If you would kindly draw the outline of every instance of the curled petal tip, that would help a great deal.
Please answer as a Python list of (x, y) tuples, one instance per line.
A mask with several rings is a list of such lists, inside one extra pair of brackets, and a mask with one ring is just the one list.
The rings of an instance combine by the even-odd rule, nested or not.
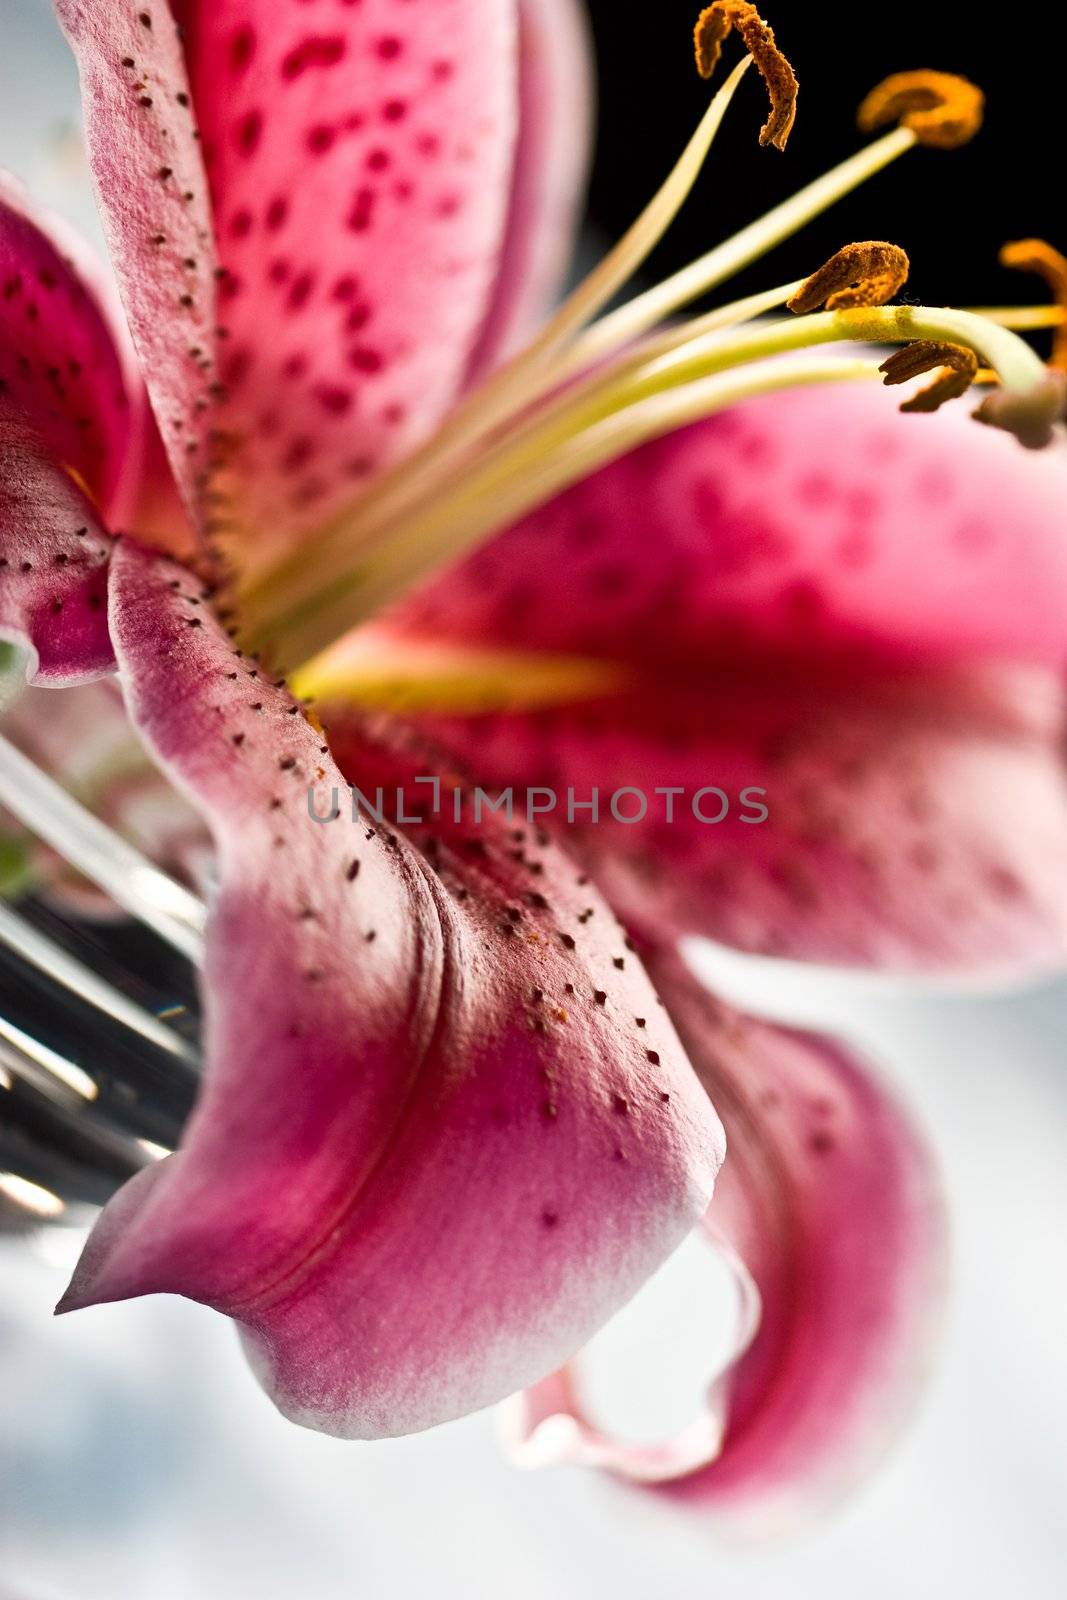
[(855, 1485), (909, 1413), (914, 1389), (925, 1373), (944, 1285), (943, 1221), (938, 1186), (921, 1141), (903, 1112), (855, 1060), (833, 1042), (740, 1018), (702, 989), (674, 952), (650, 955), (650, 970), (707, 1089), (725, 1107), (729, 1154), (705, 1224), (713, 1242), (724, 1242), (747, 1265), (752, 1325), (742, 1314), (733, 1362), (711, 1385), (706, 1414), (671, 1445), (635, 1448), (607, 1437), (585, 1417), (571, 1373), (557, 1372), (511, 1406), (510, 1427), (529, 1463), (559, 1456), (597, 1466), (753, 1532), (790, 1526)]

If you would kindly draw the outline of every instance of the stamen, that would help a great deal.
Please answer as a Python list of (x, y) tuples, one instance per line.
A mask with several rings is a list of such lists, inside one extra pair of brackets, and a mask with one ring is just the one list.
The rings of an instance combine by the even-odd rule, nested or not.
[(1023, 306), (991, 306), (967, 308), (974, 314), (1016, 331), (1037, 331), (1047, 329), (1058, 329), (1067, 324), (1067, 306), (1051, 305), (1027, 305)]
[(923, 339), (893, 353), (880, 367), (886, 387), (904, 383), (924, 373), (940, 369), (938, 377), (901, 405), (900, 410), (906, 413), (930, 413), (938, 410), (944, 402), (961, 396), (973, 383), (979, 371), (978, 359), (973, 349), (952, 343)]
[(980, 90), (964, 78), (940, 72), (906, 72), (886, 80), (869, 94), (858, 112), (861, 128), (872, 129), (901, 114), (902, 124), (852, 156), (695, 261), (593, 323), (571, 349), (571, 370), (598, 360), (709, 291), (796, 232), (821, 213), (920, 142), (946, 149), (965, 143), (980, 127), (984, 98)]
[(760, 145), (773, 144), (780, 152), (784, 150), (795, 120), (798, 83), (792, 67), (777, 45), (773, 30), (759, 15), (755, 7), (746, 0), (716, 0), (699, 15), (694, 32), (694, 39), (697, 68), (703, 78), (710, 79), (720, 59), (722, 45), (732, 29), (736, 28), (766, 85), (771, 103), (771, 112), (760, 133)]
[(1028, 391), (999, 389), (986, 396), (972, 415), (978, 421), (1011, 432), (1024, 447), (1032, 449), (1046, 448), (1055, 438), (1055, 424), (1067, 419), (1067, 376), (1058, 371), (1047, 372), (1045, 379)]
[(1000, 264), (1008, 268), (1034, 272), (1044, 279), (1056, 304), (1064, 315), (1064, 319), (1056, 329), (1050, 363), (1057, 370), (1067, 372), (1067, 257), (1043, 240), (1025, 239), (1005, 244), (999, 254)]
[[(664, 430), (710, 413), (726, 393), (733, 398), (794, 382), (765, 358), (832, 341), (966, 344), (983, 353), (1005, 388), (1024, 397), (1021, 424), (1012, 410), (984, 419), (1025, 431), (1033, 398), (1050, 376), (1037, 355), (1011, 332), (948, 308), (862, 307), (741, 326), (731, 334), (706, 335), (683, 344), (635, 371), (630, 368), (592, 396), (579, 385), (569, 407), (553, 408), (515, 436), (506, 432), (466, 469), (373, 540), (325, 557), (321, 546), (315, 550), (304, 594), (278, 593), (246, 627), (250, 647), (272, 646), (282, 671), (307, 660), (445, 564), (623, 452)], [(878, 371), (870, 360), (852, 364), (853, 374)], [(806, 362), (795, 362), (796, 374), (814, 369)]]
[(975, 136), (982, 123), (985, 97), (979, 88), (963, 77), (931, 70), (916, 70), (892, 74), (868, 94), (859, 108), (857, 121), (862, 131), (870, 133), (894, 121), (913, 132), (920, 143), (939, 149), (955, 149)]
[(910, 265), (906, 251), (887, 242), (868, 241), (849, 244), (841, 249), (803, 283), (800, 288), (786, 303), (788, 310), (803, 315), (824, 306), (828, 312), (853, 307), (874, 307), (886, 305), (907, 281)]

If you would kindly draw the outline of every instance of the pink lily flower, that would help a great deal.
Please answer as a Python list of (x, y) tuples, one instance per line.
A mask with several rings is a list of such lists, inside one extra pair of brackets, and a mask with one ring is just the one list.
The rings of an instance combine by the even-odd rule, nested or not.
[[(1062, 637), (1051, 607), (1064, 470), (973, 424), (899, 419), (873, 389), (758, 403), (681, 433), (677, 426), (757, 392), (868, 374), (861, 357), (740, 363), (840, 337), (936, 342), (932, 365), (978, 339), (1004, 384), (987, 414), (1035, 444), (1057, 429), (1062, 392), (1014, 336), (962, 314), (873, 306), (866, 268), (835, 287), (854, 299), (774, 333), (743, 319), (796, 296), (790, 284), (691, 336), (641, 336), (686, 299), (680, 290), (586, 327), (638, 263), (690, 185), (744, 69), (736, 69), (643, 222), (522, 356), (503, 366), (553, 282), (580, 169), (584, 71), (561, 0), (366, 0), (309, 7), (286, 0), (56, 1), (82, 69), (89, 147), (117, 277), (159, 437), (105, 308), (47, 222), (5, 190), (0, 241), (10, 294), (0, 305), (1, 631), (29, 649), (31, 676), (58, 685), (118, 667), (129, 714), (149, 749), (212, 829), (219, 877), (204, 958), (206, 1084), (179, 1151), (126, 1185), (99, 1220), (62, 1307), (170, 1290), (213, 1305), (238, 1321), (257, 1374), (287, 1416), (350, 1437), (424, 1428), (532, 1385), (533, 1413), (574, 1408), (563, 1380), (549, 1378), (703, 1218), (746, 1260), (764, 1315), (693, 1447), (635, 1467), (575, 1423), (581, 1450), (642, 1478), (680, 1476), (733, 1497), (798, 1486), (866, 1439), (921, 1356), (939, 1246), (930, 1175), (905, 1117), (838, 1047), (747, 1022), (727, 1023), (677, 966), (676, 935), (695, 927), (748, 947), (874, 961), (1044, 961), (1062, 953), (1063, 908), (1037, 866), (1063, 850)], [(226, 623), (289, 669), (390, 604), (387, 620), (303, 675), (363, 700), (367, 639), (383, 662), (428, 647), (434, 683), (466, 663), (477, 680), (524, 672), (519, 709), (494, 724), (435, 717), (435, 732), (504, 782), (539, 781), (548, 720), (521, 700), (547, 661), (554, 760), (573, 783), (735, 773), (784, 797), (780, 831), (754, 837), (750, 883), (716, 885), (703, 823), (641, 845), (622, 825), (577, 841), (595, 876), (534, 829), (518, 841), (503, 822), (320, 828), (335, 788), (411, 782), (431, 761), (397, 723), (339, 713), (328, 741), (263, 664), (232, 645)], [(932, 897), (921, 916), (891, 851), (867, 869), (847, 775), (882, 760), (865, 829), (910, 822), (899, 852)], [(918, 141), (946, 142), (942, 82), (882, 98), (907, 121), (872, 148), (871, 172)], [(945, 587), (927, 602), (914, 594), (915, 503), (882, 491), (887, 455), (923, 504), (954, 508), (930, 567)], [(749, 6), (710, 8), (739, 26), (773, 92), (766, 140), (783, 145), (793, 116), (789, 79)], [(983, 563), (959, 536), (967, 517), (1012, 501), (1014, 546)], [(202, 544), (192, 571), (113, 533), (124, 521), (186, 556), (194, 541), (175, 521), (175, 489)], [(1036, 822), (1025, 849), (1009, 841), (989, 796), (1006, 782)], [(918, 865), (918, 847), (937, 845), (950, 793), (963, 821), (950, 864)], [(679, 743), (662, 708), (666, 691), (679, 727), (700, 729), (691, 764), (657, 765)], [(727, 1119), (736, 1176), (706, 1211), (724, 1147), (713, 1098)], [(706, 687), (721, 670), (732, 698), (707, 729)], [(510, 523), (518, 525), (454, 574), (432, 574)], [(616, 916), (639, 931), (665, 1010)], [(765, 690), (771, 662), (791, 666), (788, 698)], [(873, 592), (863, 569), (874, 551), (893, 574)], [(669, 882), (681, 850), (701, 859), (683, 887)], [(828, 867), (836, 903), (801, 886)], [(847, 1391), (830, 1416), (825, 1397), (834, 1372)], [(450, 756), (431, 768), (449, 793)]]

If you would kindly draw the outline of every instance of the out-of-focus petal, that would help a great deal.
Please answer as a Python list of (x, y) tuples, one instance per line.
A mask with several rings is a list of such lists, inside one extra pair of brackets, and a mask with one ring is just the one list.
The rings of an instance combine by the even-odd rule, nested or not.
[(111, 541), (98, 519), (95, 507), (66, 471), (58, 466), (25, 416), (0, 399), (0, 637), (27, 649), (26, 680), (59, 685), (96, 677), (114, 664), (106, 617), (107, 564)]
[(1055, 451), (1034, 455), (972, 423), (965, 410), (947, 408), (934, 416), (900, 416), (891, 397), (874, 386), (850, 385), (801, 390), (753, 401), (641, 449), (555, 500), (423, 591), (400, 613), (407, 626), (440, 636), (573, 651), (702, 670), (725, 664), (736, 673), (771, 656), (851, 662), (871, 658), (904, 668), (987, 657), (1041, 662), (1063, 670), (1067, 656), (1067, 455)]
[(211, 455), (212, 387), (215, 383), (216, 265), (209, 200), (196, 133), (184, 58), (167, 0), (54, 0), (55, 9), (75, 53), (79, 68), (89, 158), (110, 253), (156, 418), (175, 477), (191, 514), (200, 519), (205, 472)]
[[(414, 844), (390, 827), (311, 819), (308, 788), (322, 817), (343, 782), (319, 734), (253, 663), (233, 651), (182, 569), (121, 544), (112, 562), (111, 624), (132, 716), (164, 765), (204, 812), (216, 838), (220, 882), (204, 966), (207, 1072), (203, 1094), (177, 1154), (123, 1190), (96, 1227), (63, 1308), (153, 1291), (177, 1291), (225, 1310), (243, 1325), (260, 1379), (288, 1416), (339, 1435), (372, 1436), (415, 1430), (486, 1404), (549, 1370), (632, 1293), (703, 1212), (721, 1155), (719, 1125), (614, 918), (558, 853), (488, 817), (474, 833), (443, 818)], [(367, 792), (401, 772), (428, 775), (424, 757), (391, 748), (384, 734), (345, 729), (345, 770)]]
[(0, 408), (22, 415), (56, 463), (74, 473), (92, 498), (108, 512), (113, 510), (123, 478), (135, 460), (139, 444), (139, 416), (129, 389), (121, 338), (97, 289), (98, 266), (69, 227), (60, 219), (35, 206), (17, 181), (0, 171)]
[(504, 235), (517, 115), (515, 0), (434, 0), (432, 5), (376, 0), (314, 8), (284, 0), (178, 0), (195, 106), (204, 141), (221, 260), (220, 317), (228, 332), (222, 373), (228, 395), (222, 418), (240, 446), (231, 468), (237, 514), (258, 551), (357, 493), (376, 470), (398, 458), (437, 423), (462, 386), (492, 296)]
[[(601, 824), (578, 812), (581, 847), (616, 905), (756, 952), (906, 968), (1044, 968), (1062, 961), (1067, 940), (1067, 832), (1062, 675), (1067, 656), (1067, 460), (1030, 455), (974, 426), (966, 415), (900, 416), (878, 389), (852, 386), (761, 399), (642, 449), (559, 498), (398, 608), (389, 624), (395, 635), (598, 656), (632, 673), (635, 688), (612, 699), (501, 717), (429, 722), (431, 729), (488, 780), (602, 791)], [(648, 821), (616, 825), (606, 805), (618, 785), (639, 787), (649, 798)], [(724, 820), (698, 821), (689, 801), (703, 786), (718, 786), (731, 797)], [(684, 785), (675, 823), (657, 827), (667, 803), (657, 789)], [(767, 822), (740, 800), (747, 786), (766, 790)], [(722, 802), (710, 793), (699, 804), (714, 820)]]
[[(854, 669), (846, 678), (768, 662), (761, 673), (691, 682), (666, 676), (640, 690), (578, 705), (480, 717), (419, 719), (492, 785), (547, 786), (558, 798), (545, 823), (567, 823), (567, 789), (578, 802), (564, 833), (620, 914), (764, 954), (915, 971), (1039, 971), (1057, 967), (1067, 954), (1067, 707), (1061, 678), (1040, 668), (988, 667), (968, 673), (882, 674)], [(599, 819), (587, 807), (595, 787), (599, 792)]]
[(113, 507), (120, 501), (140, 448), (140, 428), (127, 386), (124, 361), (107, 314), (95, 290), (94, 270), (62, 222), (35, 209), (15, 181), (0, 175), (0, 637), (27, 648), (26, 678), (59, 684), (97, 675), (113, 662), (106, 624), (106, 564), (111, 543), (96, 504)]
[(514, 1417), (525, 1451), (590, 1461), (638, 1482), (657, 1483), (694, 1510), (713, 1512), (752, 1529), (790, 1525), (856, 1487), (906, 1419), (930, 1355), (944, 1279), (943, 1218), (936, 1179), (920, 1138), (895, 1100), (843, 1047), (819, 1036), (776, 1028), (742, 1017), (709, 996), (674, 952), (645, 959), (701, 1079), (724, 1115), (729, 1152), (705, 1226), (743, 1261), (761, 1302), (758, 1330), (711, 1389), (707, 1427), (711, 1459), (697, 1464), (689, 1440), (678, 1453), (627, 1448), (606, 1438), (582, 1411), (572, 1376), (558, 1373), (517, 1402)]
[(591, 43), (581, 0), (519, 0), (520, 127), (512, 177), (507, 232), (493, 300), (469, 371), (474, 380), (525, 341), (554, 302), (566, 278), (582, 207), (591, 149), (594, 76)]

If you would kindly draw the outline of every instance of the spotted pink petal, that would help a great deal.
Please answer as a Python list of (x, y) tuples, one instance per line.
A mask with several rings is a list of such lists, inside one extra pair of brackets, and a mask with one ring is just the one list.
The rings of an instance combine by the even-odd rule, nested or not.
[(699, 672), (743, 676), (755, 667), (789, 674), (796, 659), (871, 659), (906, 668), (989, 657), (1042, 662), (1061, 670), (1067, 662), (1067, 455), (1023, 453), (1013, 440), (974, 426), (965, 410), (949, 408), (931, 417), (901, 416), (892, 397), (876, 386), (853, 385), (796, 391), (750, 402), (637, 451), (551, 503), (423, 591), (402, 613), (406, 625), (437, 636), (568, 650)]
[(567, 274), (584, 196), (592, 138), (593, 60), (587, 22), (579, 0), (519, 0), (519, 134), (513, 171), (506, 239), (492, 303), (468, 374), (473, 380), (524, 343), (557, 297)]
[(0, 397), (0, 637), (27, 649), (26, 679), (58, 686), (97, 676), (114, 665), (106, 618), (107, 563), (111, 542), (88, 498), (50, 454), (27, 417)]
[(765, 1025), (734, 1013), (708, 994), (673, 952), (651, 955), (648, 966), (702, 1081), (724, 1115), (729, 1151), (706, 1222), (709, 1235), (742, 1259), (760, 1300), (758, 1329), (730, 1369), (713, 1384), (703, 1434), (711, 1446), (703, 1463), (694, 1459), (690, 1437), (675, 1450), (633, 1450), (606, 1437), (583, 1411), (573, 1376), (559, 1372), (524, 1397), (517, 1419), (526, 1449), (543, 1457), (552, 1444), (569, 1459), (585, 1460), (638, 1482), (658, 1483), (692, 1509), (778, 1529), (853, 1489), (889, 1445), (907, 1415), (931, 1354), (944, 1280), (943, 1220), (938, 1185), (922, 1141), (895, 1099), (842, 1047), (822, 1037)]
[(199, 518), (206, 470), (213, 448), (210, 438), (215, 349), (215, 258), (210, 209), (181, 47), (167, 0), (54, 0), (55, 10), (78, 59), (89, 157), (110, 253), (159, 429), (189, 513)]
[[(846, 683), (797, 668), (790, 675), (689, 686), (668, 677), (610, 699), (526, 714), (424, 720), (426, 727), (492, 785), (548, 786), (561, 798), (545, 822), (556, 821), (621, 915), (680, 932), (696, 932), (760, 954), (907, 970), (1038, 971), (1061, 965), (1067, 954), (1067, 712), (1062, 679), (1039, 668), (987, 668), (967, 674), (851, 674)], [(600, 818), (594, 823), (586, 805), (597, 788)], [(579, 801), (567, 826), (567, 788)]]
[(55, 462), (77, 474), (84, 487), (107, 512), (113, 512), (139, 447), (139, 415), (133, 403), (138, 396), (119, 331), (100, 285), (100, 267), (64, 221), (33, 204), (18, 182), (0, 171), (0, 406), (25, 418)]
[(94, 288), (94, 269), (60, 221), (34, 209), (15, 181), (0, 175), (0, 637), (27, 647), (26, 677), (61, 684), (101, 673), (112, 661), (105, 616), (106, 564), (110, 542), (92, 497), (113, 509), (121, 502), (138, 450), (138, 423), (127, 388), (124, 363), (107, 314)]
[[(178, 1292), (226, 1311), (243, 1325), (256, 1370), (277, 1404), (293, 1419), (348, 1437), (413, 1431), (486, 1404), (549, 1371), (636, 1289), (704, 1211), (721, 1154), (720, 1129), (639, 964), (605, 906), (558, 853), (488, 817), (475, 833), (442, 820), (413, 843), (391, 828), (309, 817), (309, 786), (322, 817), (342, 780), (319, 734), (253, 663), (233, 651), (184, 571), (123, 543), (112, 561), (111, 623), (131, 715), (157, 756), (204, 813), (216, 839), (220, 885), (204, 960), (207, 1080), (179, 1152), (125, 1188), (98, 1222), (63, 1308), (156, 1291)], [(347, 729), (344, 758), (365, 791), (426, 772), (425, 757), (390, 747), (385, 733)]]
[[(571, 833), (617, 906), (679, 931), (698, 931), (756, 952), (909, 968), (1042, 967), (1062, 961), (1067, 945), (1067, 830), (1062, 673), (1067, 657), (1067, 459), (1029, 455), (951, 412), (924, 419), (899, 415), (878, 390), (853, 386), (758, 401), (635, 453), (540, 511), (403, 606), (393, 618), (397, 633), (595, 655), (625, 664), (632, 684), (612, 700), (501, 717), (431, 722), (434, 733), (490, 780), (602, 791), (603, 822)], [(614, 824), (607, 803), (618, 786), (637, 786), (651, 801), (644, 824)], [(690, 799), (706, 785), (727, 791), (731, 811), (721, 822), (697, 820)], [(756, 826), (741, 791), (764, 788), (770, 819)], [(686, 787), (670, 826), (658, 788)], [(714, 820), (723, 802), (709, 793), (700, 808)]]
[(354, 495), (374, 471), (402, 455), (440, 419), (462, 384), (493, 293), (504, 234), (517, 116), (515, 0), (435, 0), (429, 5), (380, 0), (312, 7), (285, 0), (178, 0), (189, 69), (209, 174), (221, 260), (220, 317), (228, 332), (223, 374), (229, 397), (222, 418), (242, 446), (232, 468), (242, 518), (260, 548)]

